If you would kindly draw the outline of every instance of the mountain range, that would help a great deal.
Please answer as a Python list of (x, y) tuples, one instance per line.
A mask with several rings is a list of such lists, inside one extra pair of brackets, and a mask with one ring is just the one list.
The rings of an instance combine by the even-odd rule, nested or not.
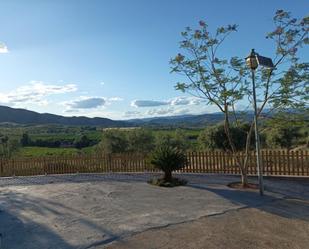
[(31, 111), (24, 109), (18, 109), (5, 106), (0, 106), (0, 123), (11, 123), (27, 125), (40, 125), (47, 124), (70, 125), (91, 126), (114, 127), (123, 127), (130, 126), (129, 122), (120, 121), (116, 121), (106, 118), (90, 118), (81, 116), (80, 118), (75, 116), (71, 117), (67, 117), (46, 113), (39, 113)]
[[(123, 127), (146, 126), (166, 126), (189, 127), (196, 127), (205, 126), (205, 124), (214, 124), (223, 121), (224, 117), (222, 113), (213, 113), (198, 115), (185, 115), (177, 116), (159, 117), (139, 119), (123, 120), (113, 120), (106, 118), (100, 118), (98, 117), (92, 118), (81, 116), (66, 117), (47, 113), (39, 113), (23, 109), (18, 109), (5, 106), (0, 106), (0, 123), (11, 123), (25, 125), (42, 125), (47, 124), (86, 126), (98, 126), (106, 128), (109, 127)], [(253, 114), (249, 114), (246, 118), (251, 118)]]

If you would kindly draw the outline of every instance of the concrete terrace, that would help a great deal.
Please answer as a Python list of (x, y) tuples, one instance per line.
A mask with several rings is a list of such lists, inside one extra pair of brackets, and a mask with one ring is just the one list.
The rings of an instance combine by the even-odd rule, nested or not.
[[(81, 174), (4, 178), (0, 178), (0, 217), (1, 249), (18, 249), (55, 248), (59, 249), (88, 248), (101, 248), (105, 247), (118, 248), (140, 248), (170, 248), (161, 243), (165, 236), (153, 237), (152, 243), (147, 236), (152, 233), (159, 233), (165, 229), (175, 229), (174, 234), (181, 231), (181, 226), (191, 226), (205, 219), (204, 225), (211, 221), (210, 218), (229, 215), (233, 217), (233, 212), (253, 209), (265, 214), (281, 218), (288, 222), (302, 222), (303, 233), (298, 233), (303, 243), (308, 242), (309, 228), (309, 179), (265, 178), (266, 192), (264, 197), (259, 196), (258, 191), (252, 190), (247, 191), (230, 189), (226, 184), (240, 179), (236, 176), (209, 175), (195, 174), (182, 174), (178, 176), (188, 180), (188, 185), (174, 188), (162, 188), (149, 185), (145, 182), (155, 174)], [(190, 239), (189, 235), (179, 234), (184, 241), (180, 238), (174, 241), (179, 248), (186, 248), (185, 238)], [(204, 248), (196, 245), (195, 248)], [(190, 227), (193, 232), (195, 227)]]

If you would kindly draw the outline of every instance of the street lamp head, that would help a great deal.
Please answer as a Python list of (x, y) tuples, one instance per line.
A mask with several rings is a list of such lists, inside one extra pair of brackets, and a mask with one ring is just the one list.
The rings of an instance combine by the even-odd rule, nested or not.
[(247, 65), (251, 70), (255, 70), (258, 66), (257, 53), (256, 54), (253, 48), (251, 51), (251, 52), (247, 58), (246, 56), (246, 61)]
[(264, 67), (265, 68), (271, 69), (275, 69), (274, 65), (271, 58), (266, 57), (258, 55), (256, 56), (257, 60), (259, 66), (260, 65)]

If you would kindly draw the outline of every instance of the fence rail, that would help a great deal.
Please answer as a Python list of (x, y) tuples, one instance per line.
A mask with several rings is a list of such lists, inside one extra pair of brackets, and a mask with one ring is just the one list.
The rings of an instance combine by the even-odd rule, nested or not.
[[(107, 155), (76, 156), (56, 157), (28, 158), (4, 159), (0, 159), (0, 177), (11, 176), (43, 175), (48, 174), (83, 173), (129, 172), (154, 172), (156, 171), (149, 162), (146, 155), (136, 154), (109, 154)], [(290, 176), (309, 176), (309, 155), (308, 151), (296, 151), (270, 150), (262, 150), (263, 169), (264, 175), (271, 175), (275, 176), (279, 175)], [(188, 165), (178, 172), (199, 173), (239, 174), (241, 173), (236, 164), (235, 157), (230, 153), (219, 151), (205, 151), (203, 152), (188, 152)], [(248, 175), (256, 175), (256, 164), (255, 153), (251, 152), (248, 158)], [(242, 153), (237, 154), (239, 160), (244, 160), (246, 154)]]

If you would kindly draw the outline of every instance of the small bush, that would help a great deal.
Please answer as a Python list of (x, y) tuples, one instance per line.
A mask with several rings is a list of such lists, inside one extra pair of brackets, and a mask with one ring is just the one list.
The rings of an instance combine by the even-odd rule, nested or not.
[[(152, 165), (156, 168), (161, 169), (164, 173), (164, 178), (156, 181), (160, 181), (156, 185), (173, 185), (177, 183), (177, 181), (182, 182), (180, 180), (173, 178), (172, 177), (172, 172), (176, 170), (178, 170), (186, 166), (187, 162), (187, 158), (184, 152), (175, 148), (168, 146), (161, 146), (156, 149), (152, 155), (150, 161)], [(183, 185), (183, 184), (177, 184), (179, 185)]]

